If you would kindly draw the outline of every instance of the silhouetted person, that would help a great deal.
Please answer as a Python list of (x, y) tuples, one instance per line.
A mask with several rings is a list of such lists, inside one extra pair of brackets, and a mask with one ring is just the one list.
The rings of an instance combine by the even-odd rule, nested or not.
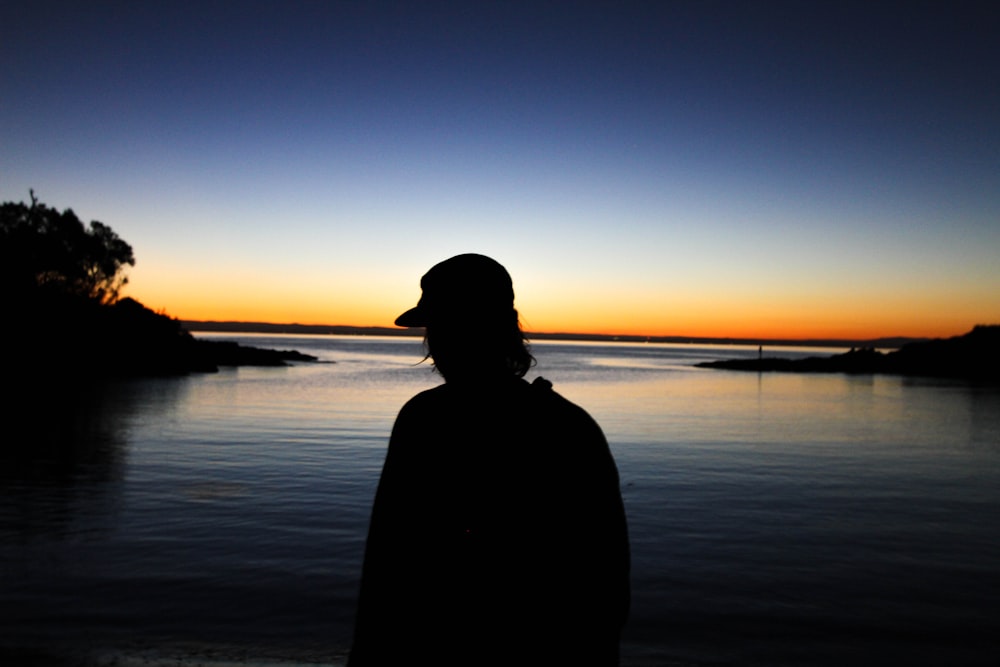
[(514, 310), (512, 282), (503, 266), (482, 255), (459, 255), (434, 266), (421, 280), (422, 296), (418, 304), (395, 320), (399, 326), (425, 327), (428, 352), (446, 383), (412, 397), (397, 416), (373, 507), (366, 550), (350, 667), (405, 665), (618, 665), (619, 636), (629, 608), (629, 545), (617, 470), (600, 428), (587, 413), (552, 390), (551, 383), (539, 378), (530, 384), (522, 378), (533, 362)]

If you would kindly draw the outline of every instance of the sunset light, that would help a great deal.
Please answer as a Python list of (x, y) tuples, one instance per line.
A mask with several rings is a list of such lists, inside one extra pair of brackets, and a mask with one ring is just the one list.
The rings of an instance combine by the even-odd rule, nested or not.
[(422, 4), (390, 11), (378, 3), (254, 3), (216, 3), (192, 16), (184, 5), (44, 9), (45, 3), (4, 7), (4, 24), (40, 26), (6, 35), (0, 79), (0, 200), (23, 202), (32, 187), (46, 204), (110, 225), (136, 252), (125, 294), (176, 318), (387, 327), (419, 294), (419, 278), (431, 265), (456, 253), (477, 252), (493, 256), (511, 271), (524, 323), (530, 331), (700, 337), (865, 339), (883, 336), (952, 336), (1000, 319), (1000, 133), (994, 12), (978, 4), (843, 8), (837, 3), (635, 3), (533, 8), (495, 4), (465, 13)]

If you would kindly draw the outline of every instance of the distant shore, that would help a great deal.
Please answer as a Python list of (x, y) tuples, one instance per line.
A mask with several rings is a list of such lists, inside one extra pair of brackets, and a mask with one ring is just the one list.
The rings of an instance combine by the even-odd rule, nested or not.
[[(874, 339), (774, 339), (722, 337), (655, 336), (550, 332), (527, 332), (529, 340), (551, 340), (645, 343), (740, 345), (852, 348), (897, 349), (909, 343), (927, 341), (927, 338), (900, 337), (886, 337)], [(411, 329), (392, 327), (363, 327), (344, 325), (309, 325), (293, 323), (271, 323), (257, 322), (181, 320), (182, 326), (190, 332), (252, 333), (273, 334), (317, 335), (391, 336), (414, 337), (422, 336), (422, 329)]]
[(891, 352), (884, 353), (872, 347), (854, 347), (846, 353), (824, 357), (810, 357), (803, 359), (785, 359), (760, 355), (756, 358), (735, 359), (698, 363), (698, 367), (743, 371), (801, 373), (887, 374), (912, 376), (962, 378), (994, 382), (1000, 380), (1000, 356), (996, 353), (1000, 345), (1000, 325), (977, 325), (969, 333), (951, 338), (909, 343)]
[[(875, 373), (983, 379), (993, 381), (1000, 377), (995, 359), (1000, 343), (1000, 325), (978, 325), (965, 334), (945, 339), (891, 337), (863, 340), (835, 339), (766, 339), (595, 334), (554, 332), (527, 332), (529, 340), (540, 340), (708, 345), (757, 346), (760, 354), (755, 358), (734, 359), (696, 364), (701, 367), (734, 370), (759, 371), (868, 374)], [(419, 337), (424, 330), (390, 327), (361, 327), (342, 325), (312, 325), (225, 321), (179, 321), (187, 332), (218, 333)], [(764, 355), (764, 347), (848, 348), (848, 352), (822, 357), (817, 356), (796, 360)]]

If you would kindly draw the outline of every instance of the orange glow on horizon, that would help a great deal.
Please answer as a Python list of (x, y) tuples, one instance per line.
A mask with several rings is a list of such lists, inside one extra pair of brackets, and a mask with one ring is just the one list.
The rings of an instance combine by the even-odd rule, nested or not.
[[(1000, 322), (1000, 314), (983, 316), (995, 310), (992, 295), (918, 292), (900, 295), (891, 292), (860, 294), (829, 292), (817, 296), (808, 290), (773, 292), (766, 299), (754, 293), (740, 292), (739, 285), (690, 286), (684, 290), (671, 291), (614, 289), (556, 291), (543, 282), (518, 291), (517, 304), (523, 328), (528, 332), (658, 337), (722, 338), (754, 340), (796, 340), (819, 339), (868, 340), (891, 336), (943, 338), (965, 334), (976, 325)], [(230, 272), (198, 277), (192, 272), (177, 272), (176, 276), (130, 285), (126, 293), (154, 310), (182, 320), (259, 322), (290, 324), (393, 328), (395, 316), (412, 306), (421, 295), (411, 276), (367, 276), (362, 280), (318, 280), (314, 275), (265, 282), (258, 275)]]
[[(660, 316), (638, 314), (632, 317), (602, 318), (596, 315), (563, 313), (552, 317), (522, 316), (522, 325), (527, 332), (651, 337), (726, 338), (756, 340), (797, 340), (820, 339), (866, 340), (893, 336), (943, 338), (964, 334), (977, 324), (988, 324), (992, 322), (955, 318), (934, 320), (926, 317), (882, 316), (865, 321), (832, 312), (800, 319), (794, 314), (763, 311), (759, 313), (674, 312)], [(373, 327), (394, 327), (393, 319), (409, 306), (401, 300), (397, 308), (388, 308), (383, 304), (354, 304), (353, 309), (309, 303), (255, 303), (251, 300), (230, 300), (222, 305), (207, 299), (179, 300), (175, 303), (160, 303), (137, 296), (137, 300), (154, 309), (180, 320), (256, 322), (286, 324)]]
[(964, 334), (978, 324), (990, 324), (983, 322), (929, 324), (925, 322), (901, 322), (895, 325), (827, 325), (823, 323), (776, 323), (771, 325), (750, 323), (702, 324), (691, 323), (685, 326), (665, 327), (622, 326), (615, 327), (599, 326), (562, 326), (534, 327), (526, 330), (542, 333), (588, 334), (606, 336), (620, 336), (684, 338), (699, 339), (703, 338), (757, 340), (869, 340), (898, 337), (923, 338), (947, 338)]

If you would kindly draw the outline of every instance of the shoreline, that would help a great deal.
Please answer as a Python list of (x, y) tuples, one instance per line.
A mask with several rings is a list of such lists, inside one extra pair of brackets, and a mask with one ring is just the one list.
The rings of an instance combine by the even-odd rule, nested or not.
[(995, 382), (1000, 380), (1000, 365), (997, 361), (996, 351), (1000, 344), (1000, 325), (979, 325), (962, 336), (908, 344), (892, 352), (884, 353), (872, 348), (853, 348), (846, 353), (825, 357), (810, 357), (803, 359), (790, 359), (763, 357), (702, 362), (695, 365), (701, 368), (743, 371), (798, 373), (882, 374), (962, 379)]
[[(873, 339), (847, 339), (825, 338), (799, 339), (726, 337), (653, 336), (628, 334), (602, 334), (555, 332), (525, 332), (529, 340), (539, 340), (598, 342), (654, 343), (705, 345), (756, 345), (787, 347), (826, 347), (837, 348), (868, 347), (880, 349), (896, 349), (912, 342), (924, 342), (932, 339), (917, 337), (884, 337)], [(357, 336), (381, 336), (423, 338), (423, 329), (372, 326), (364, 327), (341, 325), (308, 325), (293, 323), (271, 323), (255, 322), (180, 320), (181, 326), (190, 333), (219, 333)]]

